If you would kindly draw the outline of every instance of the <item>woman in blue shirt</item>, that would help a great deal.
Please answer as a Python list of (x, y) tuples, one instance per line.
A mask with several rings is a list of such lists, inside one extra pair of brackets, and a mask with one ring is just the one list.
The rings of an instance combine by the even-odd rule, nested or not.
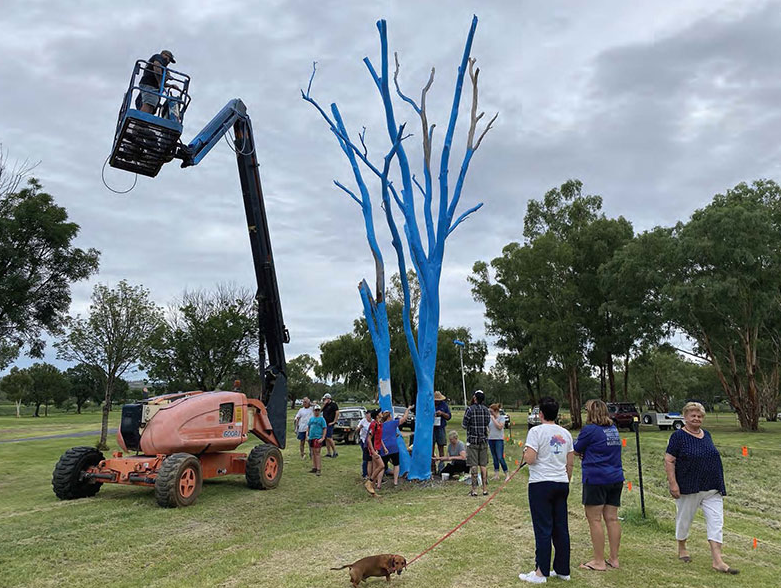
[[(621, 455), (621, 443), (618, 431), (609, 415), (607, 406), (602, 400), (594, 399), (586, 402), (586, 425), (582, 430), (574, 445), (574, 450), (582, 459), (582, 500), (589, 526), (594, 556), (592, 560), (580, 565), (581, 569), (600, 571), (605, 571), (608, 567), (619, 568), (618, 554), (621, 535), (621, 527), (618, 518), (618, 511), (624, 478)], [(607, 560), (604, 556), (605, 540), (602, 519), (604, 519), (607, 532), (610, 554)]]
[(691, 561), (686, 544), (691, 524), (698, 508), (702, 508), (712, 557), (712, 567), (717, 571), (729, 574), (737, 574), (738, 570), (730, 567), (722, 560), (723, 526), (723, 497), (726, 493), (721, 457), (712, 440), (709, 432), (701, 428), (705, 412), (701, 403), (689, 402), (683, 407), (684, 427), (671, 435), (665, 454), (665, 469), (667, 474), (670, 494), (676, 501), (676, 535), (679, 559), (686, 563)]

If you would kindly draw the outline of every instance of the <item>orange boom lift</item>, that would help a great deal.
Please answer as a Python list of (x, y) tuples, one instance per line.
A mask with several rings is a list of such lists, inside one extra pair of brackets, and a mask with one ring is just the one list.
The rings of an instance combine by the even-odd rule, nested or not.
[[(153, 487), (158, 504), (164, 507), (188, 506), (194, 503), (201, 491), (203, 479), (232, 474), (244, 474), (249, 488), (270, 490), (279, 484), (283, 468), (281, 449), (285, 444), (287, 385), (283, 344), (290, 341), (283, 320), (251, 122), (242, 100), (232, 99), (187, 146), (180, 142), (184, 115), (190, 101), (188, 76), (165, 67), (162, 73), (156, 110), (151, 114), (138, 109), (139, 77), (153, 64), (137, 61), (119, 115), (110, 162), (113, 167), (153, 177), (164, 164), (176, 158), (186, 167), (196, 165), (233, 127), (234, 143), (256, 276), (260, 340), (261, 400), (249, 398), (236, 385), (234, 391), (197, 391), (168, 394), (123, 406), (117, 441), (122, 449), (107, 459), (94, 447), (74, 447), (63, 454), (53, 472), (53, 490), (63, 500), (94, 496), (104, 483)], [(248, 439), (249, 432), (264, 441), (248, 454), (231, 452)]]

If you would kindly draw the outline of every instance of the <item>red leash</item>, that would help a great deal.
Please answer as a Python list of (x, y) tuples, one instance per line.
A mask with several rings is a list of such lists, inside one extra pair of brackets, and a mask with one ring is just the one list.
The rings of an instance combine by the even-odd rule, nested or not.
[(470, 520), (487, 505), (526, 464), (525, 461), (513, 472), (509, 478), (505, 480), (503, 484), (496, 490), (472, 513), (432, 545), (408, 562), (407, 566), (410, 565), (443, 542), (446, 539), (468, 522)]

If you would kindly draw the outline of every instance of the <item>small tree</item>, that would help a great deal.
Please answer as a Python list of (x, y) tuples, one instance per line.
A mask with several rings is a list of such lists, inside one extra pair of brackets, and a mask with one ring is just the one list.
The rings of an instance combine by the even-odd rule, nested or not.
[(102, 374), (103, 373), (92, 366), (82, 363), (68, 369), (65, 373), (70, 381), (70, 394), (76, 405), (77, 414), (81, 414), (81, 410), (85, 403), (89, 401), (97, 398), (99, 403), (102, 398), (105, 390)]
[(293, 358), (287, 362), (287, 369), (288, 397), (291, 403), (291, 408), (294, 408), (296, 399), (305, 397), (313, 394), (312, 390), (313, 380), (310, 374), (315, 372), (318, 363), (316, 359), (307, 354), (302, 354)]
[(113, 391), (119, 377), (128, 369), (136, 365), (151, 336), (162, 322), (162, 312), (149, 297), (149, 291), (141, 286), (132, 286), (123, 280), (114, 289), (100, 283), (94, 287), (89, 315), (86, 319), (78, 316), (69, 322), (67, 335), (55, 345), (58, 349), (58, 358), (84, 363), (100, 371), (105, 380), (105, 388), (100, 441), (97, 448), (103, 450), (108, 448), (106, 444), (109, 414)]
[(22, 404), (29, 395), (32, 388), (33, 382), (28, 370), (15, 367), (11, 368), (10, 373), (0, 380), (0, 388), (9, 398), (13, 399), (16, 409), (16, 417), (19, 418)]
[(67, 400), (70, 387), (69, 381), (59, 369), (49, 363), (35, 363), (26, 370), (31, 379), (31, 385), (27, 394), (24, 398), (24, 402), (35, 406), (34, 417), (39, 417), (40, 406), (45, 405), (45, 416), (48, 416), (48, 405), (52, 403), (61, 404)]
[(180, 299), (170, 306), (165, 320), (156, 331), (142, 357), (142, 363), (153, 380), (172, 385), (195, 387), (202, 390), (213, 390), (237, 373), (239, 365), (252, 361), (258, 342), (257, 309), (253, 294), (248, 290), (231, 285), (219, 284), (214, 291), (185, 291)]

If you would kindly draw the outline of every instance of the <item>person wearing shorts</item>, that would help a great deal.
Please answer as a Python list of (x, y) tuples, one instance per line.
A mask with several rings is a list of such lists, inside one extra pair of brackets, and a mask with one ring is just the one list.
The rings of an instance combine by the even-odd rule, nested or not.
[(434, 442), (440, 458), (444, 456), (445, 447), (448, 443), (447, 430), (446, 432), (447, 421), (451, 419), (452, 415), (445, 396), (440, 391), (435, 391), (434, 395), (435, 407), (434, 425), (433, 434)]
[(323, 416), (325, 419), (327, 424), (326, 435), (326, 457), (337, 457), (338, 455), (333, 438), (333, 433), (334, 427), (339, 417), (339, 408), (337, 403), (333, 401), (330, 393), (326, 393), (322, 398), (323, 406)]
[(302, 408), (300, 408), (296, 414), (294, 421), (294, 425), (297, 433), (297, 438), (300, 443), (300, 455), (303, 460), (305, 457), (304, 449), (308, 428), (308, 423), (313, 414), (313, 410), (311, 406), (311, 400), (306, 396), (302, 401)]
[[(608, 567), (619, 568), (618, 554), (621, 535), (621, 528), (618, 515), (624, 479), (621, 454), (621, 443), (619, 433), (609, 414), (607, 405), (602, 400), (594, 399), (586, 402), (586, 425), (580, 433), (573, 447), (575, 452), (582, 460), (582, 501), (589, 527), (593, 550), (593, 559), (578, 566), (582, 569), (604, 571)], [(609, 557), (605, 559), (605, 532), (602, 521), (606, 528), (610, 552)]]
[(473, 393), (472, 403), (467, 410), (463, 418), (462, 425), (467, 430), (467, 464), (470, 468), (472, 482), (470, 496), (477, 496), (478, 476), (478, 466), (482, 479), (482, 495), (488, 495), (487, 483), (488, 445), (487, 438), (490, 419), (490, 412), (484, 404), (485, 396), (482, 390), (478, 390)]
[(151, 114), (155, 114), (160, 100), (160, 92), (163, 85), (163, 78), (164, 68), (171, 63), (176, 63), (172, 53), (168, 50), (164, 50), (148, 59), (148, 65), (144, 67), (144, 72), (139, 83), (140, 93), (141, 111)]
[(399, 444), (397, 438), (399, 428), (406, 423), (410, 410), (409, 406), (401, 418), (397, 419), (393, 419), (390, 411), (383, 411), (383, 417), (382, 440), (387, 450), (383, 456), (383, 461), (386, 468), (389, 463), (393, 465), (393, 480), (394, 486), (398, 485), (399, 474), (400, 470), (399, 451)]
[(320, 450), (325, 440), (326, 426), (326, 421), (321, 415), (321, 407), (316, 404), (313, 408), (314, 416), (309, 419), (308, 426), (308, 442), (311, 451), (313, 466), (309, 473), (314, 473), (319, 477), (321, 474), (321, 459)]

